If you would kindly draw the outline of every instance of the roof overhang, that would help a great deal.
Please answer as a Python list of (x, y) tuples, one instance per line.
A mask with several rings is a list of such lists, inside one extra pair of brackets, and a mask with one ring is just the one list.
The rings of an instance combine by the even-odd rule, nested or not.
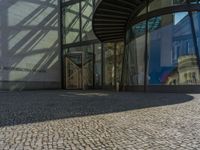
[(146, 0), (99, 0), (93, 16), (93, 30), (98, 39), (103, 42), (107, 42), (124, 40), (126, 29), (127, 24), (129, 20), (133, 15), (135, 13), (140, 9), (143, 4), (144, 7), (144, 1)]

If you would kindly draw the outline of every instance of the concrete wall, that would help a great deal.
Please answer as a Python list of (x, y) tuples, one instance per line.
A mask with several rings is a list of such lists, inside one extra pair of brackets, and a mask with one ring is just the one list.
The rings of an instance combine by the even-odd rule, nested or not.
[(0, 0), (0, 90), (5, 89), (39, 89), (60, 88), (61, 84), (60, 65), (59, 22), (59, 0)]

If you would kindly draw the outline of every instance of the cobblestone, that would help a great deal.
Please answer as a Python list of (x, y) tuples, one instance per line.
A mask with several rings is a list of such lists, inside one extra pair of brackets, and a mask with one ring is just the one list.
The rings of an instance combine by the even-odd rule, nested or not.
[(103, 92), (98, 91), (88, 92), (78, 91), (80, 92), (54, 91), (38, 91), (30, 92), (0, 92), (0, 150), (12, 149), (15, 150), (41, 150), (56, 150), (58, 149), (63, 150), (120, 150), (158, 150), (181, 149), (185, 150), (200, 149), (200, 94), (183, 94), (133, 93), (125, 93)]

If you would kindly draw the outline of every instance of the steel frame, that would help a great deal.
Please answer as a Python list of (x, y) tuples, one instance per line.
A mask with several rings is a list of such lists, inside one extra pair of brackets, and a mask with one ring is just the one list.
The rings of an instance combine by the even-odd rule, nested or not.
[[(132, 14), (126, 18), (126, 20), (125, 25), (126, 24), (125, 28), (119, 30), (121, 33), (119, 37), (115, 32), (107, 31), (106, 32), (107, 35), (112, 37), (110, 38), (106, 38), (102, 41), (100, 37), (101, 42), (97, 39), (94, 40), (82, 41), (81, 25), (82, 23), (80, 18), (80, 31), (79, 29), (80, 35), (80, 42), (73, 43), (67, 44), (63, 44), (63, 40), (62, 42), (63, 36), (63, 30), (62, 12), (63, 8), (76, 3), (79, 3), (79, 6), (81, 6), (81, 1), (84, 1), (82, 0), (70, 0), (72, 1), (62, 3), (62, 1), (60, 5), (61, 13), (61, 31), (60, 29), (61, 35), (61, 60), (62, 64), (61, 68), (61, 78), (64, 79), (64, 49), (70, 48), (73, 47), (81, 47), (87, 45), (92, 45), (93, 49), (93, 52), (95, 52), (95, 44), (101, 44), (102, 51), (101, 60), (101, 72), (102, 82), (101, 84), (103, 88), (104, 86), (104, 79), (105, 69), (104, 65), (105, 61), (104, 52), (104, 43), (107, 42), (112, 42), (116, 44), (119, 41), (125, 41), (125, 38), (126, 32), (130, 26), (139, 22), (146, 20), (146, 22), (148, 22), (148, 18), (149, 19), (153, 17), (167, 14), (176, 12), (187, 11), (189, 12), (192, 31), (194, 44), (195, 45), (195, 49), (198, 59), (200, 58), (197, 43), (196, 35), (194, 27), (194, 23), (193, 19), (191, 15), (191, 12), (196, 11), (200, 11), (200, 7), (199, 4), (189, 4), (190, 0), (187, 0), (187, 4), (168, 7), (160, 9), (150, 12), (148, 12), (148, 6), (146, 11), (147, 13), (138, 17), (133, 19), (138, 12), (148, 5), (151, 0), (145, 0), (145, 1), (144, 5), (139, 6), (134, 10), (132, 10)], [(124, 42), (124, 52), (122, 70), (121, 81), (122, 85), (120, 86), (124, 86), (124, 89), (131, 89), (131, 88), (136, 90), (136, 88), (140, 91), (154, 91), (154, 89), (157, 91), (172, 88), (168, 86), (152, 86), (148, 85), (147, 77), (148, 69), (148, 48), (147, 43), (148, 41), (148, 37), (146, 36), (145, 42), (145, 85), (141, 87), (142, 86), (130, 87), (125, 87), (124, 82), (125, 63), (126, 59), (126, 42)], [(200, 89), (199, 86), (185, 85), (187, 86), (182, 86), (172, 87), (173, 90), (174, 88), (174, 92), (179, 91), (179, 89), (185, 89), (188, 91), (192, 89)], [(94, 6), (94, 13), (96, 13), (98, 8), (101, 4), (103, 0), (99, 0), (99, 1), (96, 8)], [(114, 21), (116, 17), (123, 19), (123, 16), (118, 15), (120, 16), (112, 16)], [(81, 19), (81, 7), (79, 7), (79, 16)], [(146, 34), (147, 36), (147, 34), (148, 24), (146, 23)], [(105, 25), (102, 25), (102, 31), (106, 31), (104, 29)], [(102, 32), (93, 31), (97, 35)], [(94, 30), (94, 19), (96, 18), (93, 18), (93, 23), (92, 25)], [(93, 0), (93, 7), (95, 4), (95, 0)], [(112, 6), (115, 8), (118, 7), (113, 4)], [(115, 59), (115, 70), (116, 68), (116, 57)], [(114, 13), (116, 13), (113, 11), (107, 14)], [(120, 0), (116, 0), (119, 1), (124, 2), (126, 1)], [(115, 71), (115, 79), (116, 77), (116, 69)], [(63, 84), (62, 83), (62, 88), (64, 88)], [(138, 2), (143, 2), (139, 0), (138, 0)], [(199, 68), (200, 66), (200, 61), (199, 63)], [(107, 4), (108, 5), (111, 7), (111, 5)], [(103, 21), (105, 20), (101, 20), (99, 21)], [(116, 47), (115, 45), (115, 49), (116, 51)], [(94, 83), (95, 85), (95, 81), (93, 81)], [(171, 90), (166, 90), (169, 91)]]

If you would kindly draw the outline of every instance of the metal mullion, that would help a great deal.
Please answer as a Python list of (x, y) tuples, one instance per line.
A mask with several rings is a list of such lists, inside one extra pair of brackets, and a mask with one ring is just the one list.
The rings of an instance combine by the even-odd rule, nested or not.
[(121, 82), (121, 86), (123, 87), (123, 91), (124, 89), (125, 84), (124, 86), (125, 82), (124, 84), (125, 81), (124, 80), (125, 74), (125, 68), (124, 70), (125, 65), (126, 51), (127, 51), (126, 46), (127, 45), (126, 40), (127, 32), (125, 32), (124, 41), (123, 40), (124, 44), (123, 56), (122, 60), (123, 58), (122, 62), (122, 66), (121, 75), (121, 80), (120, 78)]
[(114, 85), (115, 89), (116, 87), (117, 78), (116, 80), (117, 77), (117, 63), (116, 52), (117, 48), (117, 44), (115, 41), (114, 46)]
[(80, 43), (82, 43), (82, 2), (83, 1), (79, 0), (79, 17), (80, 21), (79, 30), (79, 36), (80, 40), (79, 38)]
[(65, 2), (61, 2), (62, 5), (61, 6), (62, 8), (75, 4), (79, 2), (81, 0), (70, 0), (72, 1)]
[[(146, 19), (146, 25), (145, 29), (146, 27), (145, 32), (145, 57), (144, 55), (145, 66), (144, 81), (144, 92), (147, 92), (148, 88), (148, 78), (147, 80), (148, 74), (148, 62), (149, 58), (148, 49), (148, 19)], [(149, 0), (147, 0), (146, 3), (146, 12), (148, 15), (148, 10)]]
[(93, 90), (95, 87), (95, 81), (96, 83), (95, 78), (96, 80), (95, 75), (95, 44), (93, 42), (92, 46), (93, 50)]
[(64, 34), (63, 29), (63, 12), (62, 5), (62, 1), (60, 1), (59, 6), (60, 4), (59, 10), (60, 8), (60, 22), (59, 20), (60, 28), (60, 52), (61, 58), (60, 56), (61, 61), (60, 59), (61, 63), (61, 88), (64, 89), (66, 85), (65, 84), (65, 79), (64, 79), (66, 75), (64, 73), (64, 68), (66, 68), (65, 66), (66, 64), (64, 62), (64, 57), (63, 42), (63, 32)]
[(105, 59), (104, 54), (104, 43), (101, 43), (101, 67), (102, 77), (101, 75), (102, 81), (101, 80), (102, 84), (101, 82), (102, 86), (103, 87), (104, 87), (104, 83), (105, 69), (105, 62), (104, 57)]
[(94, 14), (95, 8), (95, 0), (92, 0), (93, 9), (92, 13)]
[(85, 53), (81, 52), (81, 61), (82, 65), (81, 72), (81, 78), (82, 86), (82, 90), (85, 90), (85, 86), (84, 83), (85, 85), (84, 80), (84, 61), (85, 57), (84, 59), (84, 54)]
[(79, 38), (80, 47), (82, 55), (81, 59), (82, 63), (82, 68), (81, 72), (82, 76), (81, 81), (82, 79), (81, 83), (82, 81), (82, 90), (85, 90), (85, 86), (84, 83), (85, 85), (84, 80), (84, 58), (85, 60), (84, 54), (84, 50), (81, 48), (83, 47), (82, 44), (82, 28), (81, 30), (82, 26), (82, 13), (81, 15), (82, 11), (82, 2), (83, 1), (79, 0), (78, 4), (79, 2), (79, 22), (80, 20), (79, 29), (79, 36), (80, 40)]

